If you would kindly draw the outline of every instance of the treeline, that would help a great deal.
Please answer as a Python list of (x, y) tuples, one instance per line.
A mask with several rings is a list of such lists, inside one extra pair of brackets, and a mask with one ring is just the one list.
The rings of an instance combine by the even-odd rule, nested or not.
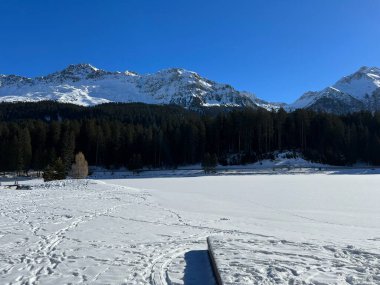
[(264, 110), (242, 109), (214, 114), (200, 114), (175, 106), (163, 106), (139, 104), (106, 104), (93, 107), (83, 107), (52, 102), (38, 103), (0, 103), (0, 171), (41, 170), (60, 157), (67, 169), (71, 166), (75, 153), (83, 152), (89, 164), (111, 168), (135, 165), (155, 168), (162, 167), (173, 167), (201, 162), (206, 154), (217, 157), (219, 163), (250, 163), (269, 156), (271, 152), (278, 150), (293, 150), (301, 152), (308, 158), (314, 161), (337, 165), (349, 165), (359, 161), (375, 165), (380, 165), (380, 113), (373, 114), (364, 112), (340, 116), (303, 110), (287, 113), (283, 110), (276, 112), (269, 112)]

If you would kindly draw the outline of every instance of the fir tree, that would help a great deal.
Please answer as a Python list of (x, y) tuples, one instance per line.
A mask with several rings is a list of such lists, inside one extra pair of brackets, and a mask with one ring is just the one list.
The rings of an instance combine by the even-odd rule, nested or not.
[(133, 155), (129, 161), (128, 165), (128, 169), (134, 173), (137, 173), (142, 169), (143, 165), (141, 154), (133, 154)]
[(204, 157), (202, 161), (201, 165), (205, 173), (211, 173), (215, 172), (215, 169), (217, 165), (218, 161), (216, 154), (214, 154), (210, 155), (209, 153), (205, 153)]
[(61, 159), (59, 157), (55, 162), (50, 165), (50, 164), (47, 166), (43, 174), (43, 178), (45, 182), (50, 181), (57, 180), (61, 180), (66, 179), (66, 170), (64, 165)]

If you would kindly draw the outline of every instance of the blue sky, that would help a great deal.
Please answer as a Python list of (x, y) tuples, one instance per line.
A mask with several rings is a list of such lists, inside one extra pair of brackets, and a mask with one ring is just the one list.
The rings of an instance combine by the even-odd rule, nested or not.
[(232, 0), (228, 1), (136, 0), (74, 0), (56, 1), (0, 0), (0, 74), (16, 74), (30, 76), (44, 75), (63, 68), (72, 63), (90, 63), (100, 68), (119, 71), (130, 70), (142, 73), (150, 73), (167, 67), (181, 67), (195, 71), (209, 79), (230, 84), (240, 90), (250, 91), (267, 100), (291, 102), (307, 90), (318, 90), (331, 84), (344, 75), (354, 72), (361, 66), (380, 66), (380, 0)]

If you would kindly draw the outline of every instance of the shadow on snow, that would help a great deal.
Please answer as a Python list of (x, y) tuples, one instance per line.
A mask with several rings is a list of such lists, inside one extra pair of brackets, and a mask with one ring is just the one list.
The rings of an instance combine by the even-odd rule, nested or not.
[(197, 285), (201, 284), (206, 285), (217, 285), (212, 268), (207, 250), (194, 250), (186, 253), (185, 256), (185, 261), (186, 265), (184, 275), (184, 285)]

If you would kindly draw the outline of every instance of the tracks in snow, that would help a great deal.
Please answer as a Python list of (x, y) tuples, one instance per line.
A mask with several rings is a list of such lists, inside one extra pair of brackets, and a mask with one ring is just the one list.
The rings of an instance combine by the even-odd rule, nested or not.
[[(278, 264), (263, 261), (256, 272), (262, 278), (276, 277), (287, 274), (302, 273), (290, 270), (298, 264), (301, 269), (312, 263), (314, 269), (322, 274), (334, 266), (338, 269), (341, 264), (352, 269), (358, 276), (363, 268), (370, 275), (380, 274), (379, 257), (368, 251), (335, 245), (317, 245), (281, 240), (274, 236), (257, 234), (252, 232), (231, 228), (235, 225), (213, 219), (211, 223), (205, 218), (187, 218), (181, 212), (161, 206), (149, 193), (124, 186), (104, 183), (90, 185), (78, 190), (69, 190), (73, 187), (69, 183), (64, 189), (21, 192), (3, 192), (10, 197), (0, 196), (4, 205), (0, 215), (0, 239), (8, 243), (0, 248), (0, 283), (28, 284), (49, 282), (78, 283), (115, 283), (160, 285), (181, 283), (180, 273), (184, 274), (186, 263), (184, 255), (188, 252), (206, 249), (206, 237), (210, 235), (222, 235), (249, 242), (258, 255), (276, 259)], [(293, 253), (298, 250), (311, 251), (315, 254)], [(324, 263), (323, 255), (329, 256), (330, 265)], [(335, 254), (339, 262), (332, 264)], [(345, 282), (354, 285), (354, 280)], [(278, 263), (285, 259), (287, 263)]]
[[(108, 215), (120, 208), (129, 204), (130, 202), (125, 203), (121, 201), (109, 207), (102, 207), (92, 212), (88, 211), (75, 211), (83, 215), (60, 214), (62, 215), (55, 214), (57, 209), (70, 212), (70, 208), (55, 207), (49, 204), (56, 199), (72, 198), (67, 195), (63, 195), (55, 198), (48, 198), (45, 191), (41, 192), (34, 192), (31, 193), (31, 199), (26, 200), (21, 198), (15, 197), (12, 203), (5, 204), (1, 212), (1, 216), (8, 219), (9, 227), (13, 226), (19, 228), (20, 235), (24, 235), (27, 228), (32, 234), (32, 237), (26, 237), (19, 241), (15, 241), (18, 247), (25, 248), (24, 252), (16, 256), (14, 254), (11, 260), (7, 255), (7, 251), (0, 250), (1, 278), (10, 275), (14, 275), (18, 272), (11, 283), (20, 284), (36, 284), (42, 276), (48, 276), (56, 273), (56, 269), (59, 264), (65, 264), (68, 257), (65, 251), (61, 250), (58, 246), (65, 240), (68, 233), (77, 229), (83, 224), (87, 223), (99, 217)], [(79, 199), (89, 198), (86, 192), (75, 193)], [(16, 239), (19, 234), (15, 232), (9, 232), (8, 234), (16, 235)], [(49, 233), (47, 226), (55, 229)], [(65, 226), (56, 228), (61, 224)], [(110, 197), (100, 197), (106, 199)], [(21, 193), (17, 192), (14, 195)], [(38, 205), (35, 203), (42, 203)]]

